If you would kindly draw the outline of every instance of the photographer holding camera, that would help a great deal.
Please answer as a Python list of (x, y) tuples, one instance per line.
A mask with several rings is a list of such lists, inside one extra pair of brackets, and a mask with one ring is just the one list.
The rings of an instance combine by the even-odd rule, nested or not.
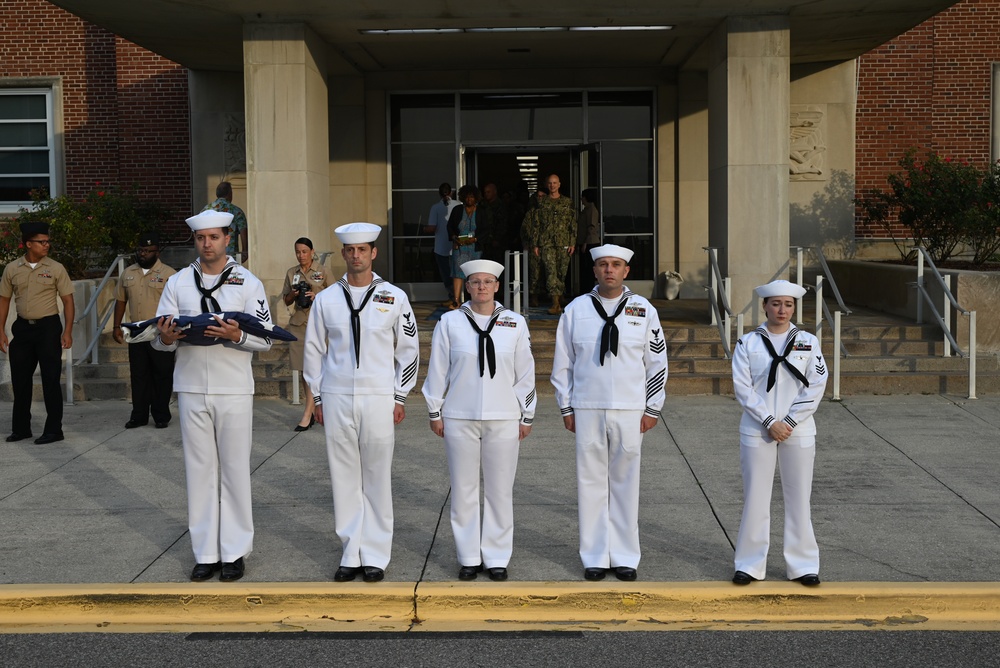
[[(299, 339), (290, 343), (290, 354), (293, 373), (301, 371), (303, 367), (304, 345), (306, 325), (311, 307), (316, 294), (335, 282), (323, 266), (314, 260), (313, 245), (309, 238), (302, 237), (295, 241), (294, 250), (298, 264), (287, 271), (281, 295), (286, 306), (294, 305), (287, 329)], [(313, 415), (314, 406), (313, 393), (305, 382), (306, 407), (302, 418), (294, 431), (307, 431), (315, 422)]]

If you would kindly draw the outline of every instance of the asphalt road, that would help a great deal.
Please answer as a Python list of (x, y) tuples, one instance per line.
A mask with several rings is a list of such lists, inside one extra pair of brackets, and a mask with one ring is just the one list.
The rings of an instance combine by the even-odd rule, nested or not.
[(717, 667), (721, 666), (870, 667), (987, 668), (1000, 665), (1000, 633), (958, 632), (665, 632), (645, 633), (545, 632), (505, 633), (295, 633), (92, 634), (0, 635), (0, 655), (5, 666), (115, 667), (232, 666), (352, 666), (406, 668), (415, 667), (612, 666)]

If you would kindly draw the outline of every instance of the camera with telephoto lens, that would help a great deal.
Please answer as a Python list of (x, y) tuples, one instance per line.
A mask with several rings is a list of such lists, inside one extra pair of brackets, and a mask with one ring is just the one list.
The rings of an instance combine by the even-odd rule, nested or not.
[(310, 308), (314, 299), (306, 294), (311, 288), (310, 284), (305, 281), (301, 281), (293, 286), (298, 293), (295, 299), (296, 306), (299, 308), (304, 309)]

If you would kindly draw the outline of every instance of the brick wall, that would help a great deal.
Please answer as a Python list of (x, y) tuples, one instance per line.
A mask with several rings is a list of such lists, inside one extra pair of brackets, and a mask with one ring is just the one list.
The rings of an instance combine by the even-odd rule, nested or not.
[(42, 0), (0, 0), (0, 79), (15, 77), (61, 77), (62, 84), (63, 138), (66, 194), (79, 199), (97, 184), (137, 185), (142, 197), (155, 200), (174, 211), (166, 231), (185, 232), (184, 218), (190, 214), (191, 200), (187, 74), (184, 68)]
[[(993, 63), (1000, 60), (1000, 0), (964, 0), (901, 36), (864, 55), (858, 61), (858, 82), (856, 188), (859, 193), (874, 187), (887, 188), (886, 175), (899, 170), (898, 161), (908, 148), (915, 147), (983, 167), (990, 162), (991, 79)], [(866, 226), (859, 215), (856, 225), (857, 238), (877, 238), (886, 236), (882, 230)]]

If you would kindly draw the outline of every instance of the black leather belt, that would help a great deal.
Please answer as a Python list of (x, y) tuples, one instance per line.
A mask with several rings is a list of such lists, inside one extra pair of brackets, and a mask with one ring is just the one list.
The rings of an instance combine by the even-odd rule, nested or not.
[(58, 313), (53, 315), (48, 316), (39, 319), (35, 319), (17, 318), (25, 322), (26, 322), (30, 325), (36, 325), (42, 323), (42, 322), (51, 318), (58, 318)]

